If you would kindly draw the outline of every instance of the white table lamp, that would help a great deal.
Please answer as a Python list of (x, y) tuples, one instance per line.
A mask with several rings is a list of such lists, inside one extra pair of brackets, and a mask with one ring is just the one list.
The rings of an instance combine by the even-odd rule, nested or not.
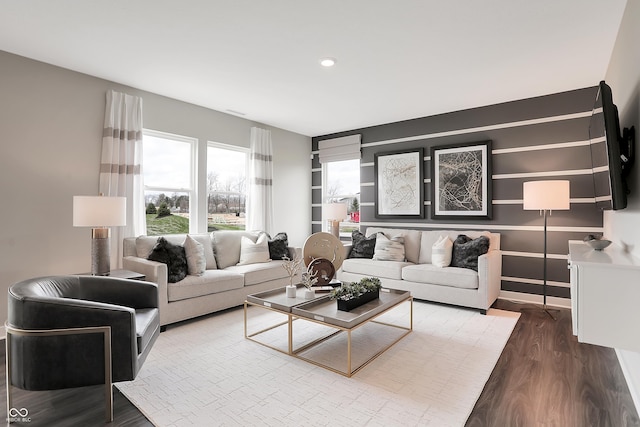
[(92, 227), (91, 270), (91, 275), (108, 275), (110, 271), (110, 227), (126, 225), (126, 197), (88, 196), (74, 196), (73, 201), (73, 226), (78, 227)]
[(346, 218), (347, 214), (347, 205), (343, 203), (324, 203), (323, 206), (323, 219), (328, 220), (328, 231), (332, 234), (339, 239), (339, 226), (340, 222)]

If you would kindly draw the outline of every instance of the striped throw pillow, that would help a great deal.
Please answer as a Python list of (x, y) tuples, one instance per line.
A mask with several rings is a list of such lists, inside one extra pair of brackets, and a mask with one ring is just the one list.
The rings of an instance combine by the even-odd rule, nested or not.
[(405, 256), (404, 237), (400, 235), (395, 236), (389, 239), (384, 233), (380, 232), (377, 234), (373, 260), (390, 261), (398, 261), (403, 262), (406, 260)]

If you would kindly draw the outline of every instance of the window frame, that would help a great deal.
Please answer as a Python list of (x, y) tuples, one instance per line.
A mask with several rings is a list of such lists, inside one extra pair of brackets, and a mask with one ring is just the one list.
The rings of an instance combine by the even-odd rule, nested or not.
[[(358, 186), (360, 189), (361, 177), (361, 159), (351, 159), (347, 160), (339, 160), (335, 162), (325, 162), (321, 164), (322, 172), (322, 204), (328, 203), (330, 199), (337, 199), (349, 197), (349, 198), (356, 197), (360, 193), (348, 194), (340, 194), (333, 196), (328, 195), (327, 190), (328, 192), (329, 169), (329, 164), (344, 161), (353, 161), (357, 160), (358, 164), (357, 167), (359, 179)], [(321, 209), (321, 213), (322, 231), (329, 232), (328, 218), (324, 218), (324, 209)], [(342, 227), (345, 222), (340, 220), (339, 227)], [(345, 238), (350, 236), (345, 235), (340, 238)], [(351, 206), (347, 205), (347, 210), (349, 210)], [(358, 221), (357, 226), (359, 230), (360, 227)]]
[[(208, 156), (208, 151), (210, 147), (225, 150), (239, 152), (245, 154), (245, 188), (244, 193), (228, 192), (222, 192), (220, 193), (236, 194), (240, 194), (244, 195), (245, 205), (245, 226), (248, 221), (248, 213), (246, 209), (249, 199), (249, 187), (250, 165), (251, 149), (247, 147), (237, 146), (215, 141), (208, 140), (206, 146), (206, 158), (205, 164), (206, 164), (204, 176), (204, 182), (206, 183), (209, 171)], [(204, 203), (205, 207), (204, 209), (206, 216), (206, 227), (208, 230), (208, 216), (209, 216), (207, 199), (208, 197), (208, 189), (205, 183), (204, 195), (205, 199)]]
[[(189, 177), (189, 182), (190, 188), (154, 186), (147, 185), (144, 181), (144, 161), (142, 165), (143, 183), (143, 195), (148, 191), (172, 193), (187, 193), (189, 197), (189, 233), (198, 233), (198, 227), (197, 214), (198, 210), (197, 189), (197, 155), (198, 139), (193, 137), (166, 132), (143, 128), (142, 132), (143, 136), (143, 153), (144, 151), (144, 136), (149, 136), (179, 142), (190, 144), (189, 157), (189, 166), (190, 170)], [(148, 230), (145, 229), (145, 235)]]

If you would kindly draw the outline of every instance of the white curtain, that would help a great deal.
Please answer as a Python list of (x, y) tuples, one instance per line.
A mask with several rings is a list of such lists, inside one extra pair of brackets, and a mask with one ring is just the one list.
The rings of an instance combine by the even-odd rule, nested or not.
[(271, 134), (268, 130), (252, 127), (251, 130), (251, 146), (249, 180), (249, 186), (247, 206), (247, 222), (246, 226), (247, 230), (261, 230), (271, 234), (273, 226), (273, 199), (272, 195), (273, 181), (272, 183), (273, 170)]
[(122, 262), (123, 238), (135, 236), (145, 233), (146, 223), (143, 184), (141, 167), (142, 157), (142, 131), (143, 127), (142, 104), (142, 98), (108, 90), (106, 97), (106, 104), (103, 134), (99, 192), (106, 196), (126, 196), (126, 205), (127, 211), (126, 226), (111, 228), (111, 247), (118, 250), (112, 252), (111, 265), (121, 267)]

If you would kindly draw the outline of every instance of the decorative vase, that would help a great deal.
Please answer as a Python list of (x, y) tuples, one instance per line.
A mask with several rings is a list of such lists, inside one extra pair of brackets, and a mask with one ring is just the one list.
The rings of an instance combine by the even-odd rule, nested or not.
[(296, 298), (297, 291), (297, 287), (294, 285), (287, 285), (286, 288), (286, 296), (289, 298)]
[(347, 300), (337, 299), (338, 310), (345, 311), (350, 311), (355, 308), (374, 300), (379, 298), (379, 290), (377, 291), (367, 292), (363, 294), (358, 297)]
[(307, 299), (311, 299), (315, 298), (315, 291), (310, 289), (306, 289), (304, 294), (304, 298)]

